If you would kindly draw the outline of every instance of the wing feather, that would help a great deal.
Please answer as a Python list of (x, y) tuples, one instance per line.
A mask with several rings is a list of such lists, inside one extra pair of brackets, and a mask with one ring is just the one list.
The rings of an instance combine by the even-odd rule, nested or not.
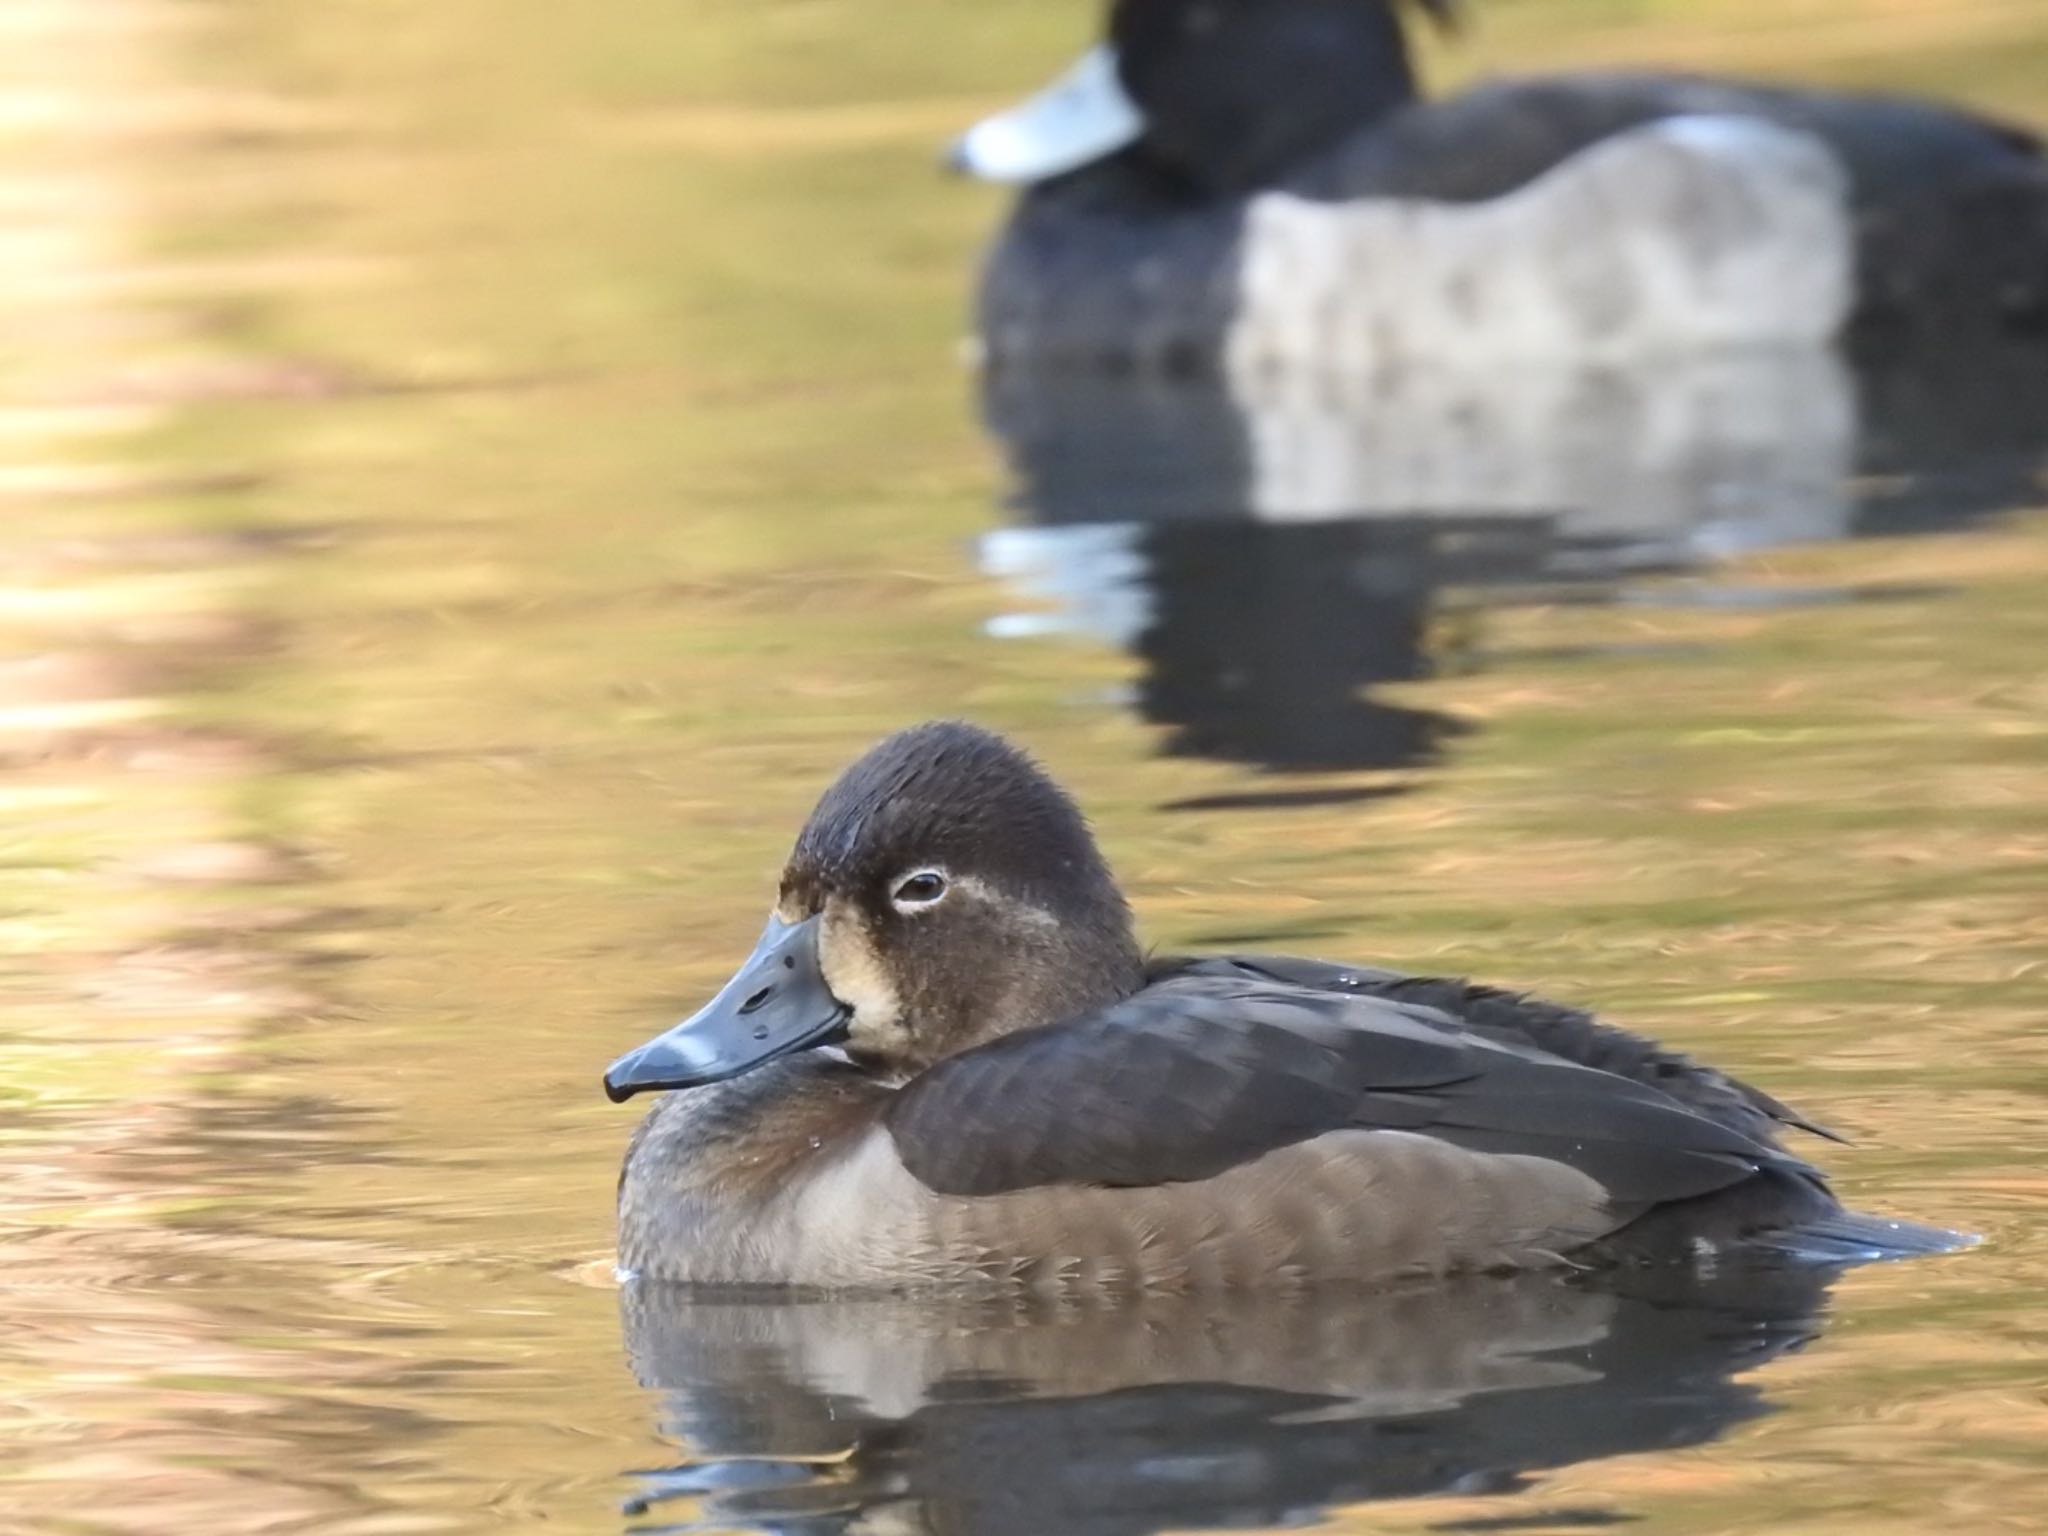
[(1550, 1055), (1523, 1040), (1492, 1040), (1435, 1010), (1381, 996), (1310, 989), (1278, 979), (1205, 971), (1166, 978), (1120, 1004), (1066, 1024), (1020, 1033), (939, 1063), (898, 1091), (886, 1121), (908, 1171), (936, 1192), (972, 1197), (1046, 1185), (1146, 1186), (1203, 1180), (1276, 1149), (1339, 1130), (1398, 1130), (1434, 1136), (1477, 1151), (1544, 1158), (1579, 1170), (1602, 1184), (1616, 1210), (1633, 1210), (1726, 1187), (1769, 1165), (1804, 1168), (1765, 1142), (1693, 1109), (1655, 1086)]
[(1699, 1112), (1732, 1125), (1755, 1139), (1769, 1141), (1785, 1126), (1840, 1143), (1845, 1138), (1793, 1110), (1768, 1093), (1650, 1040), (1604, 1023), (1583, 1010), (1454, 977), (1425, 976), (1283, 956), (1240, 956), (1172, 962), (1169, 974), (1222, 975), (1270, 979), (1308, 988), (1384, 997), (1419, 1004), (1456, 1018), (1462, 1025), (1497, 1043), (1522, 1043), (1570, 1061), (1650, 1084)]

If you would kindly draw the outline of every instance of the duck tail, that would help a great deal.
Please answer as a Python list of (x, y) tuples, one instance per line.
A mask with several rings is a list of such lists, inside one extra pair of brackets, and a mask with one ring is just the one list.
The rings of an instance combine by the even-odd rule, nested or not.
[(1860, 1263), (1922, 1256), (1950, 1252), (1975, 1246), (1982, 1240), (1975, 1235), (1894, 1218), (1882, 1217), (1838, 1209), (1779, 1229), (1759, 1233), (1750, 1238), (1747, 1246), (1803, 1263), (1824, 1264)]

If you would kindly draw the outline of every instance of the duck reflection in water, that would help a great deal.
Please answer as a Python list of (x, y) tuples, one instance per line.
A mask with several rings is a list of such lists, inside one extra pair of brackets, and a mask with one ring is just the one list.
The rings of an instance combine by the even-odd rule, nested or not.
[[(1010, 618), (995, 629), (1014, 636), (1059, 629), (1133, 651), (1148, 664), (1136, 688), (1136, 705), (1146, 720), (1168, 727), (1164, 751), (1288, 771), (1416, 767), (1436, 761), (1446, 740), (1463, 728), (1449, 715), (1373, 696), (1369, 685), (1426, 677), (1433, 596), (1466, 560), (1426, 525), (1345, 523), (1267, 527), (1240, 522), (1181, 522), (1144, 525), (1009, 530), (984, 541), (984, 565), (1039, 601), (1051, 599), (1060, 611)], [(1275, 789), (1260, 798), (1283, 801), (1292, 792)]]
[(749, 1526), (787, 1534), (886, 1529), (982, 1536), (1098, 1536), (1301, 1521), (1332, 1505), (1441, 1493), (1498, 1494), (1528, 1489), (1532, 1474), (1595, 1458), (1701, 1444), (1770, 1409), (1762, 1388), (1738, 1376), (1815, 1336), (1832, 1271), (1813, 1267), (1736, 1268), (1705, 1276), (1661, 1271), (1586, 1281), (1549, 1274), (1490, 1277), (1386, 1293), (1256, 1294), (1068, 1305), (889, 1300), (775, 1301), (727, 1298), (636, 1281), (624, 1288), (623, 1317), (630, 1363), (640, 1384), (657, 1392), (662, 1432), (686, 1452), (677, 1466), (641, 1474), (627, 1508), (665, 1530)]
[[(1144, 663), (1133, 703), (1145, 719), (1166, 729), (1165, 750), (1284, 772), (1417, 768), (1433, 763), (1459, 727), (1451, 717), (1373, 690), (1473, 661), (1457, 644), (1479, 610), (1522, 601), (1743, 600), (1738, 589), (1641, 585), (1646, 576), (1707, 573), (1735, 555), (1786, 544), (1955, 528), (2033, 501), (2048, 453), (2048, 346), (1959, 346), (1853, 357), (1800, 348), (1662, 359), (1650, 368), (1511, 367), (1350, 377), (1302, 372), (1138, 372), (1002, 364), (983, 375), (983, 409), (1015, 484), (1013, 523), (984, 537), (981, 563), (1025, 602), (989, 622), (994, 634), (1023, 638), (1064, 631), (1132, 652)], [(1328, 793), (1276, 790), (1258, 801)]]
[(1696, 565), (1713, 553), (1838, 533), (1845, 523), (1854, 416), (1846, 374), (1830, 354), (1800, 352), (1673, 363), (1648, 373), (1527, 369), (1483, 376), (1382, 378), (1163, 376), (1002, 367), (986, 377), (984, 407), (1018, 484), (1019, 522), (984, 539), (983, 566), (1033, 603), (1036, 612), (1000, 615), (990, 628), (1011, 637), (1063, 630), (1133, 651), (1147, 663), (1136, 698), (1145, 719), (1168, 728), (1166, 750), (1286, 772), (1410, 768), (1432, 764), (1459, 726), (1445, 714), (1374, 695), (1375, 686), (1427, 677), (1438, 663), (1447, 590), (1500, 596)]

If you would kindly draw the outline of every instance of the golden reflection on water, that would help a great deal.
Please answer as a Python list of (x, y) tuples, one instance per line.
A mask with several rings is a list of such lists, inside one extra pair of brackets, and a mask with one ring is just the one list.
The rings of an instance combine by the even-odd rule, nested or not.
[[(1752, 556), (1743, 584), (1859, 588), (1876, 601), (1750, 610), (1513, 604), (1445, 615), (1472, 667), (1389, 693), (1476, 724), (1406, 795), (1270, 811), (1161, 809), (1260, 787), (1229, 764), (1153, 756), (1154, 734), (1114, 705), (1134, 667), (1108, 650), (982, 633), (1011, 598), (975, 572), (968, 542), (995, 521), (996, 476), (953, 356), (973, 253), (998, 203), (931, 174), (944, 130), (1033, 80), (1086, 30), (1086, 6), (905, 0), (882, 28), (854, 4), (526, 7), (44, 5), (0, 4), (0, 447), (1, 796), (11, 829), (0, 871), (0, 1531), (616, 1529), (625, 1470), (674, 1459), (626, 1369), (603, 1267), (613, 1169), (631, 1120), (595, 1091), (600, 1064), (722, 975), (757, 925), (782, 849), (818, 787), (864, 741), (913, 717), (967, 712), (1021, 735), (1081, 793), (1159, 943), (1251, 943), (1471, 972), (1576, 998), (1731, 1064), (1858, 1138), (1826, 1159), (1856, 1202), (1983, 1230), (1983, 1252), (1848, 1276), (1826, 1337), (1759, 1376), (1781, 1411), (1704, 1448), (1593, 1461), (1544, 1476), (1536, 1495), (1376, 1504), (1344, 1519), (1373, 1530), (1585, 1508), (1641, 1515), (1668, 1530), (2006, 1529), (2042, 1503), (2040, 1139), (2048, 1065), (2042, 829), (2048, 519), (2024, 508), (1990, 530)], [(2033, 7), (1716, 3), (1689, 7), (1494, 6), (1477, 57), (1534, 62), (1633, 56), (1955, 91), (2039, 119), (2048, 30)]]

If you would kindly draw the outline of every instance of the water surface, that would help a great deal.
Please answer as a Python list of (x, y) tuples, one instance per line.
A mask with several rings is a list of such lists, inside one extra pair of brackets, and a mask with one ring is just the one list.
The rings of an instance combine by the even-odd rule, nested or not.
[[(0, 424), (9, 533), (0, 574), (0, 976), (0, 1530), (84, 1532), (709, 1528), (1153, 1529), (1324, 1518), (1346, 1529), (2008, 1530), (2048, 1504), (2043, 1129), (2048, 520), (2018, 384), (1956, 421), (1954, 380), (1820, 380), (1767, 422), (1703, 406), (1707, 447), (1634, 496), (1558, 498), (1603, 442), (1541, 498), (1367, 496), (1347, 441), (1311, 412), (1296, 477), (1177, 479), (1176, 398), (1136, 466), (1064, 440), (1048, 481), (957, 358), (972, 257), (1001, 200), (932, 173), (946, 133), (1049, 71), (1090, 25), (1082, 4), (792, 3), (393, 6), (135, 2), (6, 11), (0, 63)], [(875, 735), (930, 714), (969, 714), (1025, 739), (1085, 800), (1155, 942), (1286, 948), (1482, 976), (1579, 1000), (1746, 1073), (1855, 1139), (1820, 1154), (1851, 1201), (1985, 1232), (1976, 1253), (1722, 1294), (1619, 1297), (1550, 1281), (1202, 1316), (992, 1316), (675, 1306), (610, 1284), (610, 1187), (633, 1114), (602, 1101), (601, 1065), (703, 995), (747, 948), (789, 838), (822, 782)], [(2048, 22), (2024, 4), (1569, 6), (1500, 3), (1464, 58), (1523, 63), (1635, 58), (1945, 91), (2048, 125)]]

